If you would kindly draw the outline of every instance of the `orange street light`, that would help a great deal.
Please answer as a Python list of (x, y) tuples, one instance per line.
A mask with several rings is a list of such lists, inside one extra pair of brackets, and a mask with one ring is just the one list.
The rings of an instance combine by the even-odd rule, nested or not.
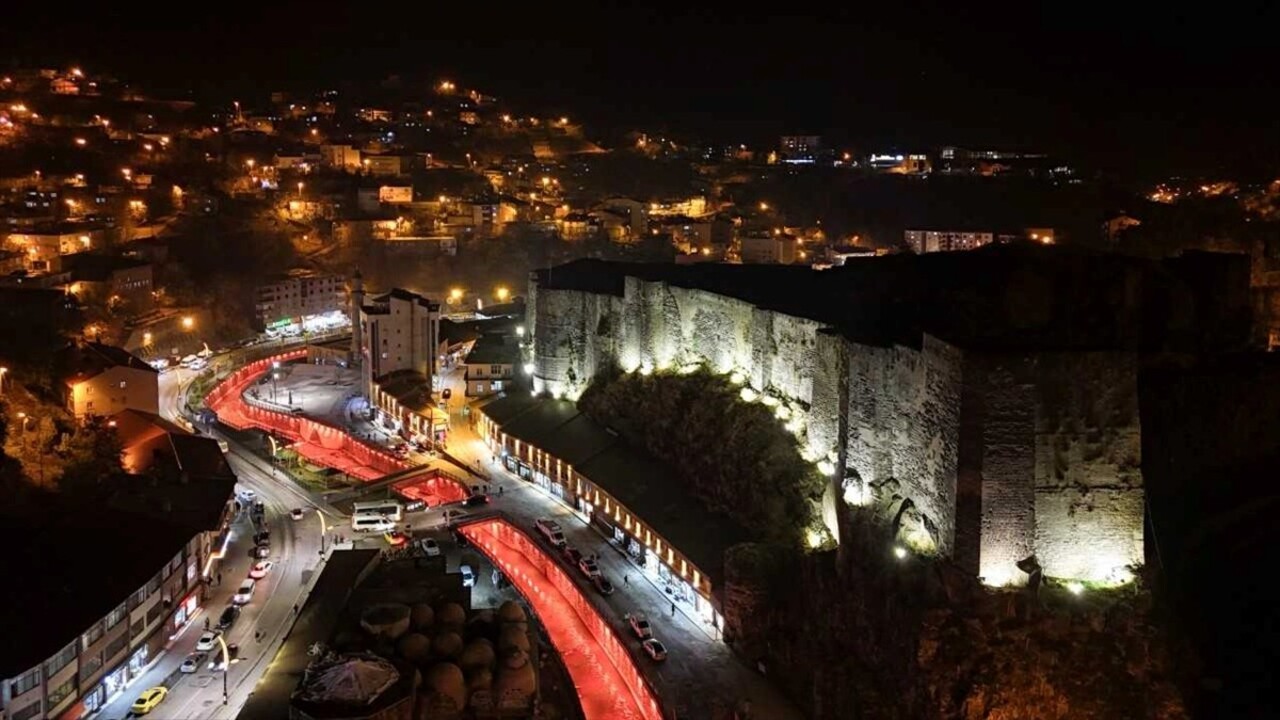
[(195, 321), (193, 317), (188, 315), (182, 318), (182, 326), (184, 330), (191, 331), (194, 327)]
[(502, 302), (506, 302), (510, 295), (510, 292), (508, 288), (504, 286), (501, 286), (496, 289), (496, 296), (498, 300)]

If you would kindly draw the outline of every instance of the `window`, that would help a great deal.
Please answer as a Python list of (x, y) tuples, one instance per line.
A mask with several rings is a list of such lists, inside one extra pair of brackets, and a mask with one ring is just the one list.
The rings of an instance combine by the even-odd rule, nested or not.
[(129, 633), (130, 637), (135, 639), (142, 634), (146, 624), (141, 620), (132, 624)]
[(101, 622), (97, 623), (84, 633), (82, 637), (83, 648), (87, 649), (89, 647), (95, 642), (102, 637), (104, 631), (103, 624)]
[(73, 642), (66, 646), (46, 662), (45, 667), (46, 675), (51, 677), (77, 657), (77, 644)]
[(13, 684), (13, 696), (16, 697), (26, 692), (40, 684), (40, 668), (36, 667), (23, 674)]
[(501, 392), (503, 389), (503, 381), (499, 380), (494, 380), (491, 384), (492, 391), (497, 392)]
[(41, 710), (41, 704), (38, 699), (36, 702), (9, 716), (13, 720), (30, 720), (40, 714)]
[(162, 613), (164, 609), (164, 603), (157, 602), (148, 610), (146, 618), (146, 624), (149, 625), (153, 623)]
[(57, 687), (50, 690), (48, 694), (48, 703), (51, 709), (75, 691), (76, 677), (73, 675)]
[(501, 365), (490, 365), (490, 375), (495, 376), (499, 376), (503, 374), (503, 370)]
[(110, 642), (104, 650), (103, 654), (105, 658), (110, 658), (114, 657), (127, 646), (128, 639), (127, 635), (122, 634)]
[(144, 586), (135, 591), (129, 598), (128, 603), (130, 608), (136, 607), (143, 603), (147, 596), (147, 588)]
[(105, 620), (105, 625), (108, 630), (113, 627), (123, 620), (127, 612), (127, 605), (123, 603), (108, 614)]
[(80, 661), (80, 670), (79, 675), (81, 679), (87, 679), (102, 666), (102, 653), (100, 651), (87, 655), (82, 655)]

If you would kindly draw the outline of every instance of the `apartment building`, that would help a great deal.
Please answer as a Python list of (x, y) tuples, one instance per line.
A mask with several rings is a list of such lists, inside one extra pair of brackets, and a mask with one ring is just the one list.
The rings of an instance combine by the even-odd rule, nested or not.
[(283, 323), (300, 323), (304, 317), (346, 310), (346, 295), (344, 279), (339, 276), (315, 274), (303, 271), (293, 273), (271, 284), (259, 286), (257, 290), (257, 301), (255, 306), (258, 320), (264, 328)]

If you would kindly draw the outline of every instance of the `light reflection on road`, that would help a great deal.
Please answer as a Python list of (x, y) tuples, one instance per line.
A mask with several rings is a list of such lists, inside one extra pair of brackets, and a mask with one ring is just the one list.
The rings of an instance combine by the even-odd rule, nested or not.
[(461, 526), (460, 531), (492, 560), (528, 602), (549, 634), (551, 642), (562, 658), (574, 684), (587, 720), (661, 720), (662, 716), (657, 699), (642, 678), (627, 648), (577, 588), (573, 581), (540, 547), (506, 521), (494, 519)]

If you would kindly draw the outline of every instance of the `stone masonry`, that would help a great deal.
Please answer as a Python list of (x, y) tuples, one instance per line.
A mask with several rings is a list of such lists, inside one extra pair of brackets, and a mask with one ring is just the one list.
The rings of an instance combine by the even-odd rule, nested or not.
[[(599, 371), (613, 364), (626, 371), (666, 371), (701, 363), (721, 373), (739, 373), (747, 387), (789, 409), (796, 434), (810, 458), (834, 460), (844, 449), (844, 503), (865, 504), (873, 498), (889, 499), (894, 512), (908, 503), (915, 525), (902, 527), (907, 543), (954, 556), (991, 585), (1017, 584), (1027, 579), (1015, 563), (1034, 554), (1049, 576), (1099, 581), (1117, 578), (1142, 560), (1142, 488), (1136, 396), (1136, 358), (1128, 352), (1009, 354), (966, 351), (922, 332), (918, 345), (876, 345), (844, 339), (817, 320), (763, 309), (725, 295), (627, 276), (622, 295), (532, 287), (536, 391), (575, 398)], [(976, 513), (958, 512), (957, 477), (969, 470), (981, 501)], [(842, 403), (835, 374), (848, 367), (848, 397)], [(978, 441), (961, 448), (961, 428), (976, 425)], [(848, 424), (847, 436), (839, 437), (840, 414)]]

